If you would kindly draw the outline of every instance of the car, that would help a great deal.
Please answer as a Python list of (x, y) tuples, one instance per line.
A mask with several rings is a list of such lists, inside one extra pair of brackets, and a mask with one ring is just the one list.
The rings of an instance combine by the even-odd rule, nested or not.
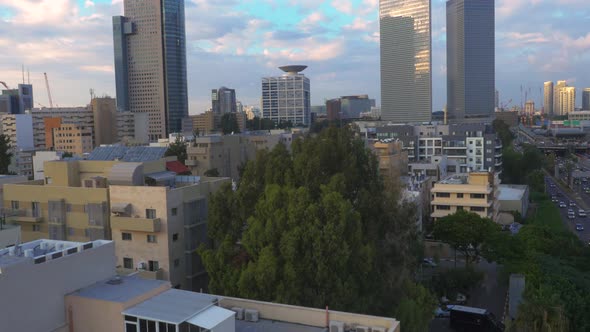
[(435, 317), (442, 318), (446, 318), (450, 317), (450, 313), (451, 309), (455, 306), (451, 305), (447, 305), (449, 306), (444, 305), (436, 308), (434, 312)]
[(564, 203), (566, 202), (561, 201), (559, 204), (559, 207), (561, 208), (565, 208), (568, 206)]
[(551, 183), (550, 186), (551, 188), (555, 188), (557, 186), (555, 184)]
[(575, 213), (570, 213), (572, 214), (568, 214), (568, 218), (571, 219), (575, 219), (576, 217)]
[(551, 201), (554, 202), (558, 202), (558, 200), (556, 196), (552, 196)]
[(587, 215), (585, 211), (581, 209), (578, 211), (578, 216), (581, 217), (586, 217)]
[(584, 230), (584, 226), (582, 224), (578, 223), (577, 225), (576, 223), (576, 230), (578, 231), (582, 231)]
[[(458, 293), (457, 294), (455, 299), (456, 300), (452, 302), (454, 304), (463, 304), (466, 302), (467, 298), (464, 294)], [(445, 296), (442, 296), (440, 300), (440, 303), (444, 305), (451, 303), (449, 299)]]
[(422, 264), (428, 267), (437, 267), (437, 265), (432, 258), (424, 258), (422, 262)]
[(572, 208), (568, 208), (568, 214), (575, 214), (574, 210)]
[(575, 207), (576, 205), (576, 203), (574, 201), (570, 201), (569, 204), (570, 207)]

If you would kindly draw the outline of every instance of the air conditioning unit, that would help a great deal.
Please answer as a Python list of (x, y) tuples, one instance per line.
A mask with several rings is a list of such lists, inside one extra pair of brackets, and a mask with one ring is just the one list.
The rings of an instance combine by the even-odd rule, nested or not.
[(243, 320), (244, 318), (244, 309), (239, 307), (233, 307), (230, 309), (236, 313), (235, 318), (238, 320)]
[(370, 332), (370, 328), (366, 326), (358, 326), (355, 328), (355, 332)]
[(382, 327), (373, 327), (371, 328), (372, 332), (386, 332), (386, 328)]
[(344, 323), (339, 321), (330, 321), (329, 326), (329, 332), (344, 332)]
[(259, 318), (259, 313), (257, 310), (247, 309), (246, 308), (244, 318), (246, 321), (253, 322), (258, 322)]

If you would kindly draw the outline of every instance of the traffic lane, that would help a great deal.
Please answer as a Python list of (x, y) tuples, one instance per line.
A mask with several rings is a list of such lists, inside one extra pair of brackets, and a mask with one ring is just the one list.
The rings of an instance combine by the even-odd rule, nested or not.
[[(560, 214), (562, 220), (565, 224), (568, 229), (579, 237), (584, 243), (588, 243), (590, 239), (590, 223), (587, 217), (579, 217), (578, 214), (579, 207), (571, 207), (576, 213), (576, 219), (569, 219), (568, 216), (569, 202), (572, 201), (576, 202), (554, 182), (552, 178), (546, 177), (546, 186), (549, 194), (558, 192), (562, 195), (557, 196), (558, 202), (553, 203), (557, 205), (562, 201), (568, 205), (566, 208), (559, 208)], [(575, 228), (576, 223), (581, 223), (584, 227), (584, 231), (577, 231)], [(550, 187), (553, 183), (554, 187)]]

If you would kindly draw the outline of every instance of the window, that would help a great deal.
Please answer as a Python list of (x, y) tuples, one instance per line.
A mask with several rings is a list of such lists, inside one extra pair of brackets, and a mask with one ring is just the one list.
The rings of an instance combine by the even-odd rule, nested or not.
[(440, 210), (450, 210), (450, 206), (448, 205), (437, 205), (437, 209)]
[(178, 233), (174, 233), (172, 238), (174, 243), (175, 242), (178, 240)]
[(17, 210), (18, 208), (19, 210), (19, 201), (11, 201), (11, 209)]
[(476, 212), (481, 212), (485, 211), (485, 208), (483, 207), (471, 207), (470, 210)]
[(463, 207), (461, 206), (457, 206), (456, 209), (458, 211), (462, 211), (463, 209)]
[(150, 243), (157, 243), (156, 235), (148, 234), (147, 237), (147, 242)]
[(436, 197), (448, 198), (450, 197), (450, 193), (436, 193)]
[(485, 194), (470, 194), (470, 198), (475, 199), (483, 199), (485, 198)]
[(156, 210), (154, 209), (146, 209), (146, 218), (151, 219), (155, 219), (156, 217)]
[(39, 232), (40, 230), (40, 225), (32, 225), (32, 230), (35, 232)]
[(176, 216), (177, 214), (177, 210), (179, 209), (175, 208), (172, 208), (171, 210), (171, 214), (172, 216)]
[(133, 240), (132, 239), (132, 235), (131, 233), (123, 232), (122, 235), (122, 240), (129, 241)]
[(174, 266), (177, 267), (180, 265), (180, 259), (175, 259), (174, 262)]
[(133, 263), (133, 259), (131, 258), (123, 258), (123, 264), (124, 268), (129, 269), (133, 269), (134, 267)]
[(155, 271), (159, 270), (159, 265), (158, 261), (150, 261), (152, 260), (148, 261), (148, 270), (151, 271)]
[(40, 203), (38, 202), (32, 202), (32, 216), (35, 217), (40, 217), (41, 213), (40, 207)]

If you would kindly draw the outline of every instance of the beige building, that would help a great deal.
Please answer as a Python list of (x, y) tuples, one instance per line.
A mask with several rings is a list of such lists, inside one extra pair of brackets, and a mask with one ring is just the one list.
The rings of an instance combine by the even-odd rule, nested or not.
[(535, 105), (534, 101), (530, 100), (527, 100), (525, 104), (525, 108), (524, 110), (525, 114), (533, 115), (535, 112)]
[(93, 150), (93, 132), (92, 127), (68, 123), (62, 123), (59, 127), (53, 129), (53, 134), (54, 150), (62, 152), (68, 152), (74, 155), (79, 156), (89, 153)]
[(573, 121), (573, 120), (582, 121), (590, 121), (590, 110), (586, 111), (586, 110), (582, 111), (577, 111), (569, 113), (568, 114), (568, 120)]
[(472, 172), (467, 174), (457, 174), (449, 177), (435, 184), (431, 191), (432, 197), (431, 205), (432, 209), (431, 217), (435, 220), (453, 214), (459, 210), (464, 210), (478, 214), (482, 217), (491, 219), (497, 222), (499, 210), (498, 194), (499, 178), (492, 172)]
[(574, 112), (575, 108), (576, 92), (575, 87), (568, 87), (561, 88), (560, 92), (560, 96), (559, 101), (560, 105), (561, 115), (567, 115)]
[(562, 107), (561, 96), (561, 92), (563, 88), (567, 87), (567, 84), (565, 80), (560, 80), (562, 81), (557, 81), (557, 83), (554, 87), (553, 92), (554, 97), (553, 98), (553, 115), (557, 115), (559, 116), (567, 114), (563, 112)]
[(134, 140), (143, 143), (148, 143), (148, 137), (147, 131), (148, 125), (148, 114), (144, 113), (118, 112), (116, 106), (116, 99), (108, 97), (92, 98), (90, 107), (93, 113), (94, 129), (94, 146), (107, 145), (122, 142), (126, 140)]
[(403, 175), (407, 174), (408, 170), (408, 152), (403, 150), (403, 143), (400, 141), (396, 141), (392, 139), (388, 139), (376, 142), (371, 146), (378, 159), (379, 163), (379, 171), (385, 178), (394, 179), (398, 178)]
[(554, 86), (552, 81), (546, 81), (548, 82), (544, 82), (544, 105), (543, 103), (544, 109), (544, 114), (549, 115), (553, 115), (554, 113), (553, 105), (554, 91), (553, 93)]

